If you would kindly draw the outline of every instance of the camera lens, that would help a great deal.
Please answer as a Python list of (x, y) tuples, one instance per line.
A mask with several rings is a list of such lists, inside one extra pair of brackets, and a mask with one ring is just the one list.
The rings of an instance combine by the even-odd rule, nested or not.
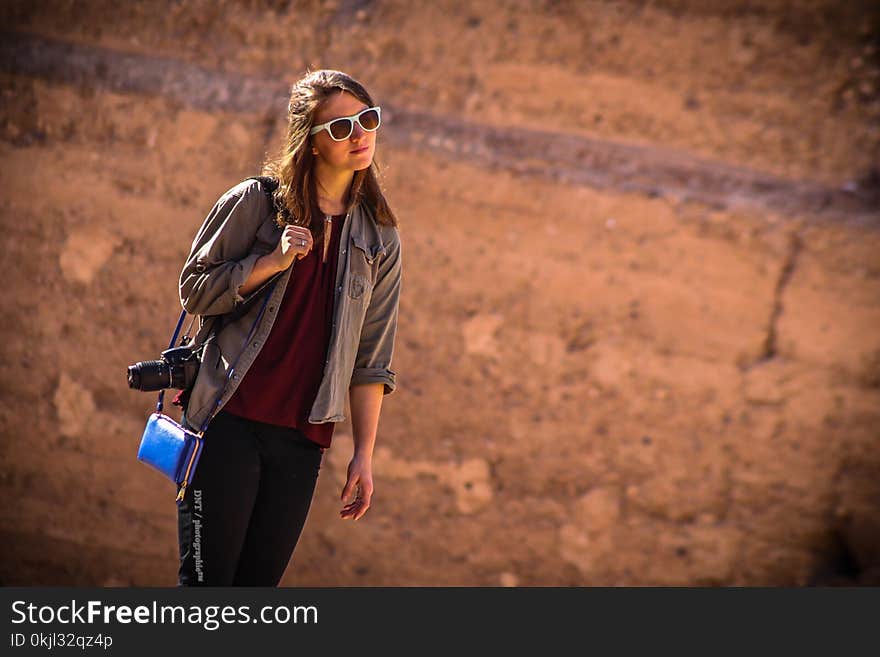
[(140, 389), (140, 372), (138, 367), (135, 365), (128, 367), (128, 384), (130, 388), (135, 389)]
[(136, 363), (128, 368), (128, 380), (130, 388), (146, 391), (162, 390), (169, 387), (171, 380), (169, 364), (162, 360), (155, 360), (153, 361), (145, 361)]

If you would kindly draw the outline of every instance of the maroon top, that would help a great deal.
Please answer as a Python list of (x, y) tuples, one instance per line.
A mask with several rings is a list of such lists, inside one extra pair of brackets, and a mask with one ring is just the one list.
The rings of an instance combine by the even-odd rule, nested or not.
[(323, 235), (316, 235), (312, 250), (303, 258), (296, 261), (275, 321), (266, 342), (233, 395), (223, 408), (230, 413), (249, 419), (270, 424), (296, 428), (313, 441), (325, 448), (330, 446), (335, 423), (310, 424), (308, 418), (322, 380), (331, 334), (335, 283), (342, 219), (344, 215), (333, 216), (327, 261), (323, 262)]

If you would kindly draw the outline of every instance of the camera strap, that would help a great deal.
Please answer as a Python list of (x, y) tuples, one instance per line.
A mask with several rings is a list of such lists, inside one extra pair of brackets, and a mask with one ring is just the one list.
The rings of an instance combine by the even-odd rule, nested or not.
[[(175, 344), (186, 315), (187, 314), (186, 310), (183, 310), (178, 321), (172, 337), (167, 349), (171, 349)], [(158, 395), (158, 399), (156, 408), (156, 412), (160, 414), (162, 413), (163, 407), (164, 394), (165, 390), (161, 389)]]
[[(217, 409), (220, 405), (225, 388), (234, 373), (237, 363), (241, 355), (250, 341), (262, 318), (269, 300), (274, 290), (277, 283), (277, 279), (272, 284), (264, 299), (259, 312), (235, 360), (229, 368), (227, 374), (226, 383), (222, 388), (212, 411), (206, 419), (199, 431), (199, 435), (203, 434), (215, 414)], [(181, 313), (168, 348), (169, 350), (174, 346), (185, 318), (187, 311), (184, 309)], [(161, 414), (163, 409), (165, 388), (158, 393), (156, 412)]]

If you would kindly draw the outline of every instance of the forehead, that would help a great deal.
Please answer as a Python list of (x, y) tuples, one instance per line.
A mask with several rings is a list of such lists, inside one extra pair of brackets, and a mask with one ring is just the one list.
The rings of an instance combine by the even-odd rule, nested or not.
[(351, 94), (345, 91), (341, 91), (330, 96), (318, 110), (315, 116), (314, 123), (318, 124), (326, 122), (336, 118), (353, 115), (368, 107), (368, 106)]

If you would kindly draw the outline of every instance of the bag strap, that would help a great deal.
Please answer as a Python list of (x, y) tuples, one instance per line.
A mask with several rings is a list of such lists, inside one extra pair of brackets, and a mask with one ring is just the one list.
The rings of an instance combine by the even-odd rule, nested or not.
[[(220, 404), (226, 386), (233, 375), (238, 361), (245, 350), (262, 318), (269, 300), (271, 297), (277, 283), (277, 279), (272, 285), (268, 293), (266, 294), (259, 312), (235, 360), (228, 370), (226, 382), (220, 392), (212, 410), (201, 427), (198, 433), (201, 435), (206, 430), (208, 425)], [(173, 347), (176, 341), (186, 313), (185, 309), (181, 314), (174, 332), (169, 348)], [(156, 413), (162, 413), (165, 389), (161, 389), (158, 395)]]
[[(235, 366), (245, 349), (262, 317), (277, 280), (272, 284), (271, 291), (267, 294), (259, 313), (235, 361), (228, 371), (226, 381), (221, 389), (213, 408), (211, 412), (204, 422), (196, 436), (194, 448), (190, 456), (183, 479), (179, 486), (176, 502), (179, 506), (183, 501), (190, 481), (190, 477), (200, 457), (203, 447), (205, 431), (216, 413), (227, 385), (234, 372)], [(163, 391), (160, 391), (160, 406)], [(180, 327), (180, 323), (178, 323), (177, 331)]]
[[(277, 277), (271, 286), (269, 291), (266, 295), (259, 313), (235, 361), (227, 373), (227, 384), (233, 373), (238, 360), (249, 342), (262, 317), (269, 299), (280, 277)], [(253, 179), (258, 181), (268, 198), (271, 207), (275, 207), (273, 192), (278, 186), (278, 180), (267, 176), (253, 176), (247, 179)], [(182, 311), (167, 349), (174, 347), (187, 312), (184, 308)], [(199, 431), (200, 436), (205, 431), (217, 408), (220, 404), (225, 384), (211, 412)], [(156, 412), (161, 414), (163, 409), (165, 388), (158, 393)], [(196, 315), (194, 315), (187, 332), (192, 328)]]
[[(171, 349), (175, 344), (187, 312), (184, 308), (181, 313), (169, 345), (167, 349)], [(158, 395), (156, 410), (157, 413), (162, 413), (164, 396), (165, 389), (161, 389)]]

